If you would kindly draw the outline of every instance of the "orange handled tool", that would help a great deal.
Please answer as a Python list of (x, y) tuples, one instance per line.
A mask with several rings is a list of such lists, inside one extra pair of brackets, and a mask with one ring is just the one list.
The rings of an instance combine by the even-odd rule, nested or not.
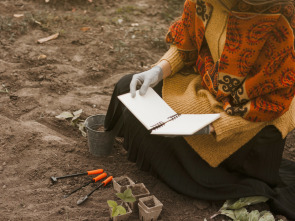
[(77, 188), (71, 192), (67, 195), (64, 195), (64, 198), (66, 198), (70, 196), (72, 194), (76, 192), (86, 186), (90, 184), (90, 183), (94, 183), (106, 177), (107, 175), (107, 173), (102, 173), (102, 174), (94, 178), (90, 181)]
[(87, 175), (93, 175), (101, 173), (103, 173), (103, 169), (99, 169), (95, 170), (87, 171)]
[(102, 174), (94, 178), (93, 178), (91, 182), (95, 183), (96, 182), (106, 177), (107, 175), (107, 173), (102, 173)]
[[(105, 187), (111, 180), (112, 182), (113, 176), (111, 176), (107, 178), (107, 179), (102, 182), (102, 185), (103, 183)], [(99, 187), (98, 186), (98, 188), (99, 188)]]
[(86, 201), (90, 195), (102, 186), (106, 186), (111, 180), (112, 182), (113, 176), (111, 176), (109, 177), (105, 180), (98, 186), (88, 194), (82, 198), (77, 201), (77, 205), (79, 205)]
[(75, 174), (67, 175), (59, 177), (53, 177), (52, 175), (51, 179), (52, 183), (58, 182), (57, 181), (57, 179), (61, 179), (66, 178), (79, 176), (86, 175), (93, 175), (103, 173), (103, 169), (96, 169), (98, 170), (87, 171), (87, 172)]

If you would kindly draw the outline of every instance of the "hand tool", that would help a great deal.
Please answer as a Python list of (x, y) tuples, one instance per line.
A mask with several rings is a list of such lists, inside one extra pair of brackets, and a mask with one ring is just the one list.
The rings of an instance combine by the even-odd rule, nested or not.
[(53, 183), (57, 182), (57, 179), (61, 179), (66, 178), (79, 176), (84, 175), (92, 175), (96, 174), (103, 173), (103, 169), (96, 169), (98, 170), (87, 171), (87, 172), (75, 174), (67, 175), (59, 177), (55, 177), (53, 176), (50, 178), (52, 182)]
[(106, 186), (113, 178), (113, 176), (108, 177), (106, 180), (105, 180), (98, 186), (88, 194), (85, 196), (81, 198), (77, 201), (77, 205), (79, 205), (86, 201), (91, 194), (102, 186)]
[(107, 173), (102, 173), (102, 174), (94, 178), (90, 181), (77, 188), (68, 194), (63, 196), (65, 197), (63, 198), (66, 198), (70, 196), (72, 194), (76, 192), (84, 187), (85, 187), (91, 183), (94, 183), (106, 177), (107, 175)]

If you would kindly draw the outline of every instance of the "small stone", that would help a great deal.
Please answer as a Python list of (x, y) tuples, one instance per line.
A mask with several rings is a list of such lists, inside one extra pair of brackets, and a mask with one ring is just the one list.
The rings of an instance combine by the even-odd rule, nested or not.
[(75, 151), (75, 148), (69, 148), (64, 151), (67, 153), (71, 153)]
[(60, 214), (64, 214), (65, 212), (65, 208), (62, 207), (58, 212)]
[(43, 80), (44, 78), (43, 74), (42, 76), (41, 74), (38, 78), (40, 79), (38, 80)]
[(3, 185), (2, 188), (5, 189), (8, 187), (5, 185)]
[(208, 208), (210, 206), (209, 202), (201, 200), (195, 200), (193, 203), (193, 205), (197, 207), (199, 210), (203, 210)]
[(3, 171), (3, 166), (0, 166), (0, 171)]
[(275, 217), (277, 221), (278, 220), (288, 221), (288, 220), (285, 216), (279, 215), (278, 215)]
[(2, 162), (4, 163), (1, 165), (6, 166), (6, 162)]
[(98, 106), (94, 104), (93, 103), (92, 107), (95, 108)]
[(11, 100), (17, 100), (18, 98), (19, 97), (15, 95), (11, 95), (9, 96)]
[(42, 54), (38, 56), (38, 60), (42, 60), (47, 58), (47, 56), (43, 54)]

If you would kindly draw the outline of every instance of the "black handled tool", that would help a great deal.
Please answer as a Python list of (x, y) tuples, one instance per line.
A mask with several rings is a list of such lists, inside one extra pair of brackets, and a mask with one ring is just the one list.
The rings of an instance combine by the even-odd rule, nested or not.
[(113, 178), (113, 176), (108, 177), (106, 180), (105, 180), (98, 186), (88, 194), (82, 198), (77, 201), (77, 205), (79, 205), (86, 201), (90, 195), (91, 195), (102, 186), (106, 186)]
[(90, 183), (94, 183), (106, 177), (107, 175), (107, 173), (102, 173), (102, 174), (94, 178), (90, 181), (77, 188), (68, 194), (63, 196), (65, 197), (63, 198), (66, 198), (70, 196), (72, 194), (76, 192), (86, 186), (90, 184)]
[(55, 177), (53, 176), (50, 178), (52, 182), (53, 183), (57, 182), (58, 179), (62, 179), (66, 178), (79, 176), (86, 175), (92, 175), (96, 174), (103, 173), (103, 169), (96, 169), (98, 170), (87, 171), (87, 172), (75, 174), (67, 175), (59, 177)]

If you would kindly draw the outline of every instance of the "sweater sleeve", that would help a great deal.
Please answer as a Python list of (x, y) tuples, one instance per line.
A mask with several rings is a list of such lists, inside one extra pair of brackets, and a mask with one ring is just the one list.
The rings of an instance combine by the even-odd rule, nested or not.
[(175, 74), (176, 73), (181, 70), (184, 66), (184, 64), (183, 60), (182, 60), (180, 55), (176, 46), (172, 45), (171, 44), (170, 48), (164, 55), (156, 64), (156, 65), (160, 62), (164, 60), (165, 60), (170, 64), (171, 70), (171, 75)]
[(238, 116), (233, 116), (229, 115), (224, 112), (221, 112), (221, 117), (216, 121), (211, 124), (213, 125), (215, 132), (216, 136), (216, 141), (219, 142), (223, 140), (231, 138), (234, 134), (246, 133), (248, 131), (255, 131), (262, 128), (261, 126), (266, 125), (266, 123), (264, 122), (257, 122), (257, 123), (246, 120)]
[(193, 0), (186, 0), (184, 6), (182, 17), (171, 25), (168, 32), (166, 36), (166, 42), (174, 46), (170, 52), (175, 52), (176, 48), (178, 52), (178, 57), (182, 60), (184, 65), (191, 66), (195, 64), (197, 60), (198, 54), (198, 47), (196, 39), (196, 30), (195, 32), (196, 24), (196, 2)]
[[(212, 123), (215, 131), (215, 137), (217, 142), (230, 139), (236, 134), (241, 134), (249, 132), (250, 133), (254, 131), (259, 131), (262, 127), (267, 125), (267, 122), (253, 122), (245, 119), (239, 116), (233, 116), (228, 114), (223, 110), (222, 103), (217, 101), (215, 98), (208, 90), (203, 89), (198, 91), (197, 95), (198, 97), (198, 103), (194, 104), (194, 108), (198, 110), (199, 113), (220, 113), (221, 117), (217, 120)], [(199, 84), (198, 90), (201, 86)]]
[(228, 139), (234, 135), (232, 134), (241, 134), (246, 133), (249, 131), (256, 131), (267, 125), (272, 125), (276, 126), (281, 133), (284, 139), (288, 134), (290, 132), (294, 129), (295, 125), (295, 98), (293, 98), (292, 102), (288, 111), (287, 110), (284, 114), (273, 121), (267, 122), (252, 122), (238, 116), (233, 116), (229, 115), (224, 112), (221, 112), (221, 118), (214, 122), (212, 124), (214, 128), (216, 136), (216, 139), (218, 142), (225, 139)]

